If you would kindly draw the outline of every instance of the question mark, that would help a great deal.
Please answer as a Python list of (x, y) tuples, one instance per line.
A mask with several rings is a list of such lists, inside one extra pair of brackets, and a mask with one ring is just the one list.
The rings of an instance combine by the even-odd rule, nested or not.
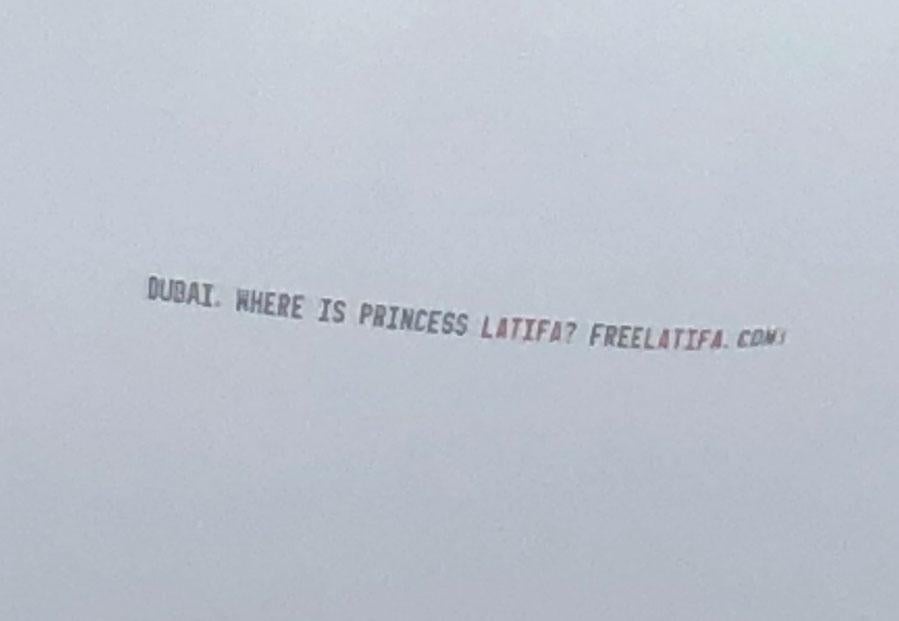
[(566, 342), (568, 344), (570, 344), (573, 336), (577, 328), (577, 323), (572, 321), (568, 321), (566, 325), (569, 331)]

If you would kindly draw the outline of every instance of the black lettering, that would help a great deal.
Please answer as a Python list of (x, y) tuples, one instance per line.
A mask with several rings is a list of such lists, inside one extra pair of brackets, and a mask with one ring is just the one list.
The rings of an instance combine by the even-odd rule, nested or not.
[(326, 297), (321, 297), (321, 312), (318, 318), (318, 322), (329, 322), (328, 314), (329, 308), (332, 301), (331, 299)]
[(148, 299), (152, 300), (156, 299), (159, 295), (160, 285), (158, 276), (151, 275), (148, 280)]
[(695, 350), (697, 349), (694, 343), (694, 339), (698, 331), (694, 328), (689, 328), (688, 333), (688, 343), (686, 349), (689, 350)]
[(250, 291), (243, 289), (237, 289), (236, 311), (249, 311), (249, 305)]
[(623, 348), (627, 346), (626, 344), (628, 337), (630, 331), (632, 327), (629, 325), (621, 325), (619, 331), (619, 337), (617, 343), (617, 348)]
[(511, 339), (515, 339), (517, 335), (519, 327), (523, 318), (517, 317), (512, 318), (513, 328), (512, 332)]
[(397, 324), (396, 320), (399, 309), (400, 308), (394, 305), (389, 307), (390, 309), (390, 318), (388, 323), (386, 327), (391, 330), (395, 330), (397, 328)]
[(204, 299), (201, 303), (202, 306), (209, 307), (213, 307), (212, 296), (213, 284), (203, 283), (204, 295)]
[(336, 323), (343, 323), (345, 320), (345, 316), (346, 300), (336, 300), (334, 303), (334, 312), (333, 321)]
[(632, 335), (630, 345), (631, 348), (639, 348), (639, 342), (640, 338), (643, 334), (644, 328), (641, 326), (635, 326)]
[(536, 320), (532, 318), (525, 319), (526, 329), (525, 335), (523, 341), (530, 341), (534, 340), (532, 336), (532, 331), (535, 321)]
[(756, 329), (752, 331), (751, 342), (751, 346), (756, 346), (760, 345), (764, 342), (765, 336), (765, 331), (761, 329)]
[(173, 284), (173, 292), (172, 296), (173, 302), (178, 303), (183, 303), (185, 299), (185, 291), (186, 283), (182, 280), (176, 280)]
[(440, 318), (442, 311), (438, 310), (431, 310), (428, 316), (427, 332), (430, 334), (437, 334)]
[(569, 331), (567, 336), (566, 343), (570, 344), (575, 333), (578, 327), (576, 322), (570, 321), (565, 325)]
[(615, 337), (618, 331), (618, 326), (607, 326), (606, 328), (604, 342), (604, 346), (615, 346)]
[(457, 317), (455, 333), (459, 336), (463, 336), (467, 333), (468, 325), (467, 323), (469, 318), (466, 313), (462, 313)]
[(708, 342), (708, 339), (711, 335), (711, 331), (708, 329), (703, 329), (699, 331), (699, 338), (697, 348), (701, 350), (704, 344)]
[(441, 332), (445, 335), (452, 334), (453, 330), (453, 326), (455, 319), (455, 312), (448, 312), (443, 315), (442, 322)]
[(251, 303), (251, 312), (258, 313), (262, 313), (264, 306), (264, 296), (263, 292), (252, 290)]
[(291, 301), (291, 297), (287, 294), (282, 293), (278, 295), (277, 310), (276, 312), (278, 316), (284, 317), (288, 317), (288, 311)]
[(415, 310), (410, 308), (402, 308), (402, 314), (400, 324), (400, 328), (404, 330), (414, 330)]
[(421, 322), (426, 319), (428, 315), (428, 311), (424, 309), (419, 309), (415, 314), (415, 330), (419, 332), (423, 332), (427, 329), (427, 325)]
[(302, 294), (295, 294), (291, 300), (291, 317), (294, 319), (302, 319), (302, 305), (306, 297)]
[(384, 320), (386, 312), (386, 307), (381, 304), (376, 305), (373, 321), (373, 327), (384, 327)]
[(359, 324), (362, 325), (365, 323), (366, 319), (370, 317), (374, 310), (372, 305), (364, 302), (360, 307), (359, 320)]
[(537, 330), (536, 341), (542, 341), (543, 337), (546, 333), (550, 325), (550, 321), (547, 319), (540, 319), (537, 323)]
[(595, 345), (596, 341), (598, 340), (603, 327), (606, 325), (602, 323), (594, 323), (592, 327), (591, 332), (589, 343), (591, 347)]
[(723, 330), (719, 330), (716, 331), (711, 344), (711, 349), (720, 349), (724, 346), (723, 341)]
[(199, 304), (199, 284), (195, 281), (190, 283), (187, 295), (186, 304)]

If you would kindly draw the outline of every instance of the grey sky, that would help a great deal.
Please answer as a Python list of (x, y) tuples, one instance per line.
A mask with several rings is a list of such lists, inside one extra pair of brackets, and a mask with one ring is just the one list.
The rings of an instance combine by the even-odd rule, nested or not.
[[(44, 2), (7, 0), (0, 9), (0, 345), (0, 619), (892, 619), (899, 608), (899, 452), (897, 353), (899, 12), (894, 3), (544, 2)], [(658, 325), (787, 326), (788, 346), (747, 352), (661, 354), (453, 339), (237, 315), (226, 308), (234, 285), (415, 305)], [(224, 309), (208, 310), (151, 303), (144, 298), (148, 273), (208, 279), (223, 289)]]

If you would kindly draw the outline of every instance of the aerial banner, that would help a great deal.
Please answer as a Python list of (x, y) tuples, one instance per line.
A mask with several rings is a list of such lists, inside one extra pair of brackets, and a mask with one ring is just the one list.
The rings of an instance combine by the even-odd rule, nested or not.
[[(239, 315), (256, 315), (288, 321), (349, 326), (359, 329), (408, 332), (445, 338), (474, 338), (487, 341), (501, 341), (558, 346), (577, 345), (603, 349), (621, 349), (643, 351), (718, 351), (730, 349), (751, 349), (785, 345), (787, 332), (784, 327), (773, 325), (757, 325), (733, 327), (682, 325), (651, 325), (593, 320), (587, 322), (568, 317), (549, 317), (536, 315), (475, 313), (459, 308), (439, 308), (366, 300), (354, 302), (342, 297), (311, 296), (303, 292), (235, 287), (227, 291), (211, 282), (154, 275), (147, 280), (147, 299), (156, 302), (213, 309), (228, 308)], [(225, 305), (221, 294), (226, 292), (231, 299)]]

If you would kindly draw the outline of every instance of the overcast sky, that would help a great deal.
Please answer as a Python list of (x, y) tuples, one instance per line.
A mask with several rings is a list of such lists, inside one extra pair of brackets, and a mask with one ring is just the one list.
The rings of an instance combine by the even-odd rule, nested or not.
[[(0, 10), (0, 612), (9, 620), (432, 619), (893, 619), (899, 609), (899, 329), (899, 210), (899, 10), (894, 2), (479, 2), (238, 2), (4, 0)], [(745, 326), (784, 326), (787, 345), (749, 351), (655, 352), (491, 341), (437, 336), (237, 314), (231, 305), (238, 285), (346, 298), (353, 310), (364, 300), (483, 313), (575, 318), (580, 322), (721, 326), (731, 337)], [(150, 273), (212, 281), (224, 306), (207, 310), (146, 300)]]

